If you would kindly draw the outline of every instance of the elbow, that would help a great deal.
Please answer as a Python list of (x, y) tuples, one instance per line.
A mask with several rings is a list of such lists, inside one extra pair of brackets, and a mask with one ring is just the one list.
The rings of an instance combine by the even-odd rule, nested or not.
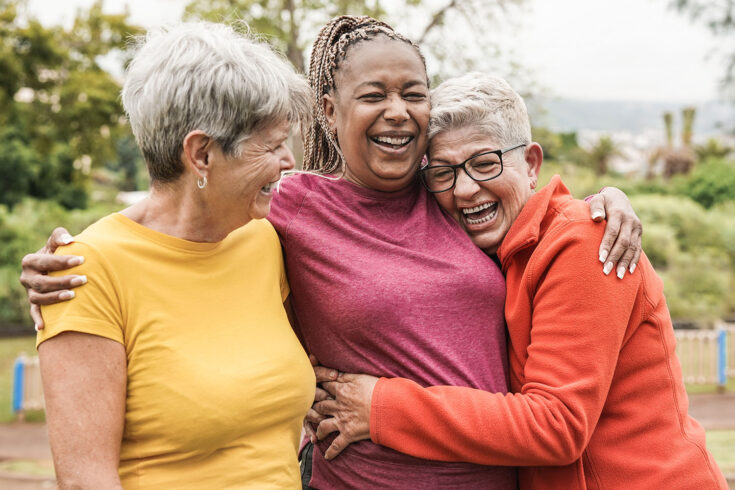
[(552, 431), (551, 437), (547, 439), (545, 445), (546, 449), (541, 456), (542, 461), (537, 462), (540, 465), (563, 466), (571, 464), (580, 459), (587, 447), (591, 436), (591, 432), (585, 429), (581, 423), (577, 428), (572, 424), (565, 427), (560, 427)]

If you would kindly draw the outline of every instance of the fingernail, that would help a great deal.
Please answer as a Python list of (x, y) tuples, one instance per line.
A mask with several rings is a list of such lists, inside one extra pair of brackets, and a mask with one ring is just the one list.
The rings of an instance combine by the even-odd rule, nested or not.
[(59, 299), (64, 300), (72, 299), (75, 295), (74, 291), (65, 291), (61, 293), (60, 292)]
[(599, 261), (602, 263), (604, 263), (608, 255), (608, 251), (607, 250), (603, 250), (602, 252), (601, 250), (599, 257)]
[(69, 234), (64, 234), (60, 237), (60, 241), (64, 244), (68, 244), (74, 241), (73, 237)]
[(625, 268), (624, 266), (620, 266), (617, 270), (617, 274), (616, 274), (619, 279), (623, 279), (625, 272)]
[(37, 324), (34, 325), (34, 330), (37, 332), (41, 331), (40, 330), (40, 326)]
[(85, 260), (83, 256), (76, 256), (68, 260), (68, 265), (71, 266), (75, 266), (80, 265), (85, 262), (83, 261)]
[(330, 378), (336, 378), (337, 376), (337, 372), (335, 370), (331, 370), (329, 374)]
[(87, 281), (87, 276), (85, 275), (80, 275), (75, 277), (70, 281), (71, 285), (76, 286), (78, 286), (86, 283)]
[(604, 217), (604, 213), (600, 211), (595, 211), (592, 213), (592, 217), (593, 221), (595, 219), (602, 218)]
[(629, 270), (632, 275), (636, 267), (636, 264), (634, 263), (630, 265), (630, 269)]
[(612, 262), (608, 262), (604, 265), (603, 272), (605, 275), (609, 275), (613, 267), (613, 263)]

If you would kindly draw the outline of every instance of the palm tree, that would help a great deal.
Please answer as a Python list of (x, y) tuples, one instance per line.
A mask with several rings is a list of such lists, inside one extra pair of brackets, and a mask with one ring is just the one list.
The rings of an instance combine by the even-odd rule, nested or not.
[(602, 135), (599, 139), (586, 153), (589, 160), (593, 165), (598, 175), (605, 175), (608, 171), (610, 162), (614, 157), (623, 156), (625, 155), (622, 151), (609, 135)]

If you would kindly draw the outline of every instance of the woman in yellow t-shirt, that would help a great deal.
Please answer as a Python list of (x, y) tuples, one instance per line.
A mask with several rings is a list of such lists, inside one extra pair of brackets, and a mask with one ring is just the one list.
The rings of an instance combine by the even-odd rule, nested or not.
[(313, 399), (315, 375), (290, 325), (283, 304), (289, 292), (278, 237), (267, 220), (272, 193), (282, 171), (293, 168), (294, 159), (285, 142), (292, 123), (302, 119), (309, 109), (309, 91), (306, 82), (265, 45), (251, 40), (220, 24), (192, 23), (150, 33), (130, 65), (121, 96), (151, 176), (151, 193), (145, 200), (93, 224), (59, 253), (84, 255), (88, 259), (73, 271), (90, 281), (76, 290), (76, 300), (43, 307), (46, 326), (38, 338), (50, 440), (60, 488), (163, 488), (300, 487), (297, 453), (301, 422)]

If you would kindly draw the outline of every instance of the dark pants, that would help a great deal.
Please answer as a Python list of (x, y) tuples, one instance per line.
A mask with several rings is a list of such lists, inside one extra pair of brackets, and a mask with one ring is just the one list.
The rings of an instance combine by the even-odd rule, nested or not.
[(312, 465), (313, 451), (314, 445), (309, 442), (304, 448), (301, 453), (300, 467), (302, 484), (302, 490), (314, 490), (309, 484), (312, 474)]

